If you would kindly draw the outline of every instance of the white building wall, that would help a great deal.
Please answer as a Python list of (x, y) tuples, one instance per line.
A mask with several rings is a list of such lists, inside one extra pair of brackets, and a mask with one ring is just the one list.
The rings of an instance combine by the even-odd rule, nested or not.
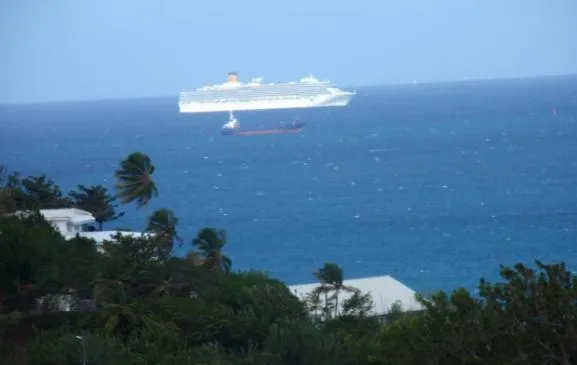
[(64, 236), (67, 234), (67, 221), (61, 220), (57, 221), (49, 221), (54, 227), (58, 232)]

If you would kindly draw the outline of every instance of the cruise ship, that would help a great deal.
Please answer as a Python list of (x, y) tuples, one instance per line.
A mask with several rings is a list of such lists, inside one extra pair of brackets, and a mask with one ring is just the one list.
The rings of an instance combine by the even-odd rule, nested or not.
[(356, 91), (344, 91), (338, 88), (328, 81), (322, 81), (310, 75), (301, 79), (297, 82), (271, 83), (263, 83), (261, 78), (255, 78), (247, 83), (241, 83), (237, 72), (229, 72), (227, 81), (221, 84), (204, 86), (192, 91), (184, 91), (179, 94), (179, 113), (222, 112), (230, 112), (233, 121), (233, 111), (299, 108), (330, 107), (346, 106), (354, 95)]

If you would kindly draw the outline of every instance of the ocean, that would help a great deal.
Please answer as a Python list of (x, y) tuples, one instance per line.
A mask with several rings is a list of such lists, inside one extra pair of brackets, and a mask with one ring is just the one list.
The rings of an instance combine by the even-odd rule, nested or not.
[(191, 239), (202, 226), (226, 229), (228, 240), (225, 251), (236, 269), (259, 268), (289, 284), (314, 282), (313, 272), (327, 261), (343, 266), (346, 279), (389, 274), (418, 291), (450, 290), (460, 286), (473, 290), (481, 277), (497, 279), (500, 264), (564, 261), (577, 272), (577, 77), (543, 78), (407, 85), (360, 88), (348, 107), (235, 113), (243, 127), (274, 126), (297, 119), (308, 124), (301, 134), (241, 137), (220, 135), (220, 128), (229, 116), (225, 113), (198, 115), (178, 113), (176, 95), (169, 98), (12, 105), (0, 105), (0, 162), (27, 175), (46, 173), (66, 191), (80, 184), (101, 184), (113, 188), (113, 172), (120, 160), (136, 150), (148, 153), (157, 168), (154, 176), (161, 193), (145, 211), (124, 205), (125, 217), (106, 226), (142, 230), (148, 213), (162, 206), (173, 210), (180, 219), (179, 231), (185, 242), (177, 250), (178, 255), (191, 249)]

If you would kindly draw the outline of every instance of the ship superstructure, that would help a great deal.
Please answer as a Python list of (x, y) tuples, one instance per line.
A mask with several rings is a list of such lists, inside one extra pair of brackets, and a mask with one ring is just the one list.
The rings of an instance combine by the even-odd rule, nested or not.
[(297, 82), (273, 83), (263, 83), (262, 78), (254, 78), (248, 83), (240, 82), (237, 72), (230, 72), (225, 83), (214, 85), (209, 85), (198, 88), (194, 91), (184, 91), (179, 94), (179, 112), (184, 113), (221, 112), (231, 112), (228, 127), (234, 122), (237, 127), (239, 122), (232, 116), (234, 111), (301, 108), (330, 107), (346, 106), (354, 95), (355, 91), (344, 91), (338, 88), (328, 81), (322, 81), (310, 75), (301, 79)]

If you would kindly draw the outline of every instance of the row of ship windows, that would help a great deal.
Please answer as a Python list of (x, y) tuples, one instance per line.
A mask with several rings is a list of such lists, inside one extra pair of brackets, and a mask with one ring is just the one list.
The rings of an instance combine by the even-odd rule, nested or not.
[(188, 95), (184, 94), (180, 96), (183, 99), (206, 100), (210, 100), (224, 98), (234, 98), (249, 99), (261, 97), (285, 97), (289, 96), (304, 97), (316, 96), (320, 95), (329, 94), (328, 92), (318, 92), (314, 93), (309, 93), (287, 94), (279, 93), (261, 94), (263, 93), (255, 94), (225, 94), (203, 95)]
[(224, 94), (231, 95), (264, 95), (287, 94), (289, 93), (294, 94), (313, 94), (324, 93), (329, 92), (325, 86), (321, 88), (301, 89), (281, 90), (283, 89), (270, 89), (268, 90), (264, 89), (252, 90), (248, 89), (232, 90), (221, 90), (201, 91), (183, 92), (180, 94), (190, 96), (201, 97), (205, 96), (208, 97), (212, 97)]
[(204, 100), (211, 101), (217, 99), (224, 99), (228, 98), (241, 99), (245, 100), (246, 99), (269, 98), (273, 98), (277, 97), (284, 98), (293, 98), (314, 97), (320, 95), (327, 94), (326, 92), (322, 93), (310, 93), (288, 94), (281, 94), (277, 93), (265, 94), (259, 93), (258, 95), (228, 94), (224, 95), (220, 94), (208, 95), (193, 95), (181, 94), (181, 100), (193, 100), (197, 101)]
[[(244, 86), (231, 88), (225, 87), (222, 88), (216, 87), (216, 91), (221, 90), (248, 91), (255, 91), (278, 90), (297, 90), (320, 89), (324, 89), (334, 87), (333, 85), (308, 85), (304, 84), (302, 85), (271, 85), (249, 86)], [(215, 91), (215, 90), (206, 89), (200, 92), (206, 92)]]
[(219, 103), (240, 102), (259, 101), (282, 100), (287, 100), (310, 99), (314, 99), (314, 97), (307, 98), (302, 96), (294, 96), (280, 96), (266, 97), (244, 98), (225, 98), (206, 100), (188, 100), (184, 99), (183, 102), (188, 102), (209, 103)]

